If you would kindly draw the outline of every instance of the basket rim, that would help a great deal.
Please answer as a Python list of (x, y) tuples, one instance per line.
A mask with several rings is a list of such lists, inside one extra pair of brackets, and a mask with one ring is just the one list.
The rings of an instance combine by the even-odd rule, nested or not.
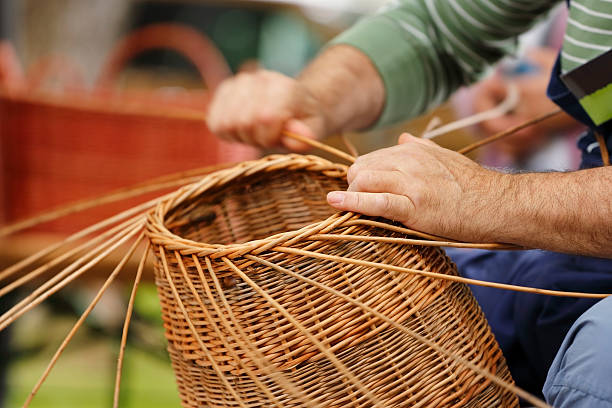
[(184, 254), (190, 254), (226, 256), (231, 253), (243, 254), (258, 248), (264, 250), (293, 239), (298, 239), (306, 236), (325, 232), (348, 220), (361, 218), (360, 214), (349, 212), (338, 212), (322, 220), (311, 223), (301, 228), (278, 233), (262, 239), (252, 240), (243, 243), (215, 244), (200, 242), (185, 238), (171, 232), (163, 223), (168, 212), (185, 201), (200, 195), (213, 188), (224, 186), (237, 179), (260, 173), (282, 170), (296, 171), (302, 170), (318, 172), (330, 177), (340, 178), (346, 177), (348, 166), (330, 161), (314, 155), (292, 154), (272, 154), (260, 159), (242, 162), (233, 167), (208, 174), (199, 181), (185, 186), (176, 191), (171, 197), (159, 203), (147, 216), (146, 228), (148, 237), (153, 243), (164, 246), (168, 249), (177, 250)]

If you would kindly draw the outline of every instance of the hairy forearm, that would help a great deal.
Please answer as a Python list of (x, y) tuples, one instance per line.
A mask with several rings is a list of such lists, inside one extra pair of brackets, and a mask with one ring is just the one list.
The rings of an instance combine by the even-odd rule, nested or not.
[(540, 173), (504, 175), (499, 178), (498, 193), (500, 202), (491, 204), (490, 219), (497, 221), (490, 224), (495, 227), (489, 232), (491, 240), (562, 252), (612, 258), (612, 204), (609, 200), (612, 195), (612, 168), (598, 168), (594, 169), (565, 173)]
[(327, 133), (332, 134), (343, 131), (362, 129), (374, 123), (382, 111), (385, 102), (385, 88), (377, 70), (367, 56), (355, 48), (345, 45), (336, 45), (327, 49), (304, 70), (298, 79), (319, 102), (324, 113)]

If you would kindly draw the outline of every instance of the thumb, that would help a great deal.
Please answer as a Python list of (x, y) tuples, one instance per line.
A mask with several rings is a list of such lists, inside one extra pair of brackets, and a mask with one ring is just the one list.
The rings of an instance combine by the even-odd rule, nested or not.
[(349, 211), (371, 216), (378, 216), (404, 223), (413, 218), (415, 207), (411, 200), (405, 196), (387, 193), (349, 192), (347, 191), (334, 191), (327, 194), (327, 202), (333, 207), (340, 210)]
[[(307, 120), (290, 119), (285, 125), (284, 130), (290, 133), (292, 133), (315, 140), (319, 139), (318, 135), (316, 132), (316, 127), (313, 122), (314, 120), (307, 121)], [(304, 152), (311, 148), (311, 146), (284, 134), (281, 140), (282, 144), (289, 150), (297, 152)]]

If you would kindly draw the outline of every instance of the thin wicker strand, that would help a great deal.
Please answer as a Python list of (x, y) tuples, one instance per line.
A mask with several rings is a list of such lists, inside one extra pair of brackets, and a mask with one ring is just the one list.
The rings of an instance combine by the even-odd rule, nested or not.
[(439, 127), (442, 123), (442, 121), (439, 116), (433, 116), (428, 122), (425, 128), (420, 137), (422, 138), (426, 138), (427, 134)]
[(344, 294), (326, 285), (296, 273), (290, 270), (275, 264), (253, 255), (245, 255), (246, 258), (253, 260), (281, 272), (326, 291), (351, 303), (359, 307), (363, 310), (377, 317), (401, 331), (409, 335), (430, 347), (440, 354), (450, 358), (456, 362), (485, 377), (500, 387), (517, 395), (536, 407), (545, 408), (552, 408), (538, 398), (516, 386), (501, 379), (482, 368), (475, 365), (461, 356), (448, 351), (438, 345), (425, 337), (391, 319), (387, 316), (370, 307), (358, 300)]
[(515, 84), (510, 84), (507, 88), (507, 96), (501, 103), (492, 109), (469, 116), (447, 124), (425, 133), (422, 137), (426, 139), (430, 139), (458, 130), (489, 120), (497, 118), (506, 114), (517, 106), (520, 100), (518, 88)]
[(141, 257), (128, 303), (122, 331), (122, 336), (119, 351), (116, 369), (116, 375), (113, 402), (113, 408), (118, 408), (119, 404), (119, 397), (123, 365), (128, 333), (130, 324), (137, 291), (140, 283), (146, 260), (149, 254), (150, 247), (150, 243), (147, 241), (142, 257)]
[(337, 369), (341, 373), (349, 380), (351, 385), (356, 387), (374, 406), (379, 407), (383, 406), (376, 396), (371, 393), (363, 384), (360, 379), (355, 376), (338, 358), (305, 327), (294, 317), (279, 303), (268, 294), (247, 275), (230, 260), (226, 257), (221, 259), (244, 281), (277, 310), (321, 351)]
[[(472, 244), (455, 242), (437, 241), (421, 240), (404, 238), (384, 237), (366, 236), (337, 234), (316, 234), (305, 237), (308, 240), (341, 240), (363, 242), (378, 242), (411, 245), (415, 245), (435, 247), (450, 247), (459, 248), (482, 249), (491, 249), (491, 244)], [(515, 249), (517, 246), (509, 245), (505, 246), (499, 243), (499, 246), (495, 246), (495, 249)]]
[(137, 247), (144, 238), (144, 233), (141, 232), (141, 234), (134, 243), (115, 268), (111, 274), (104, 283), (92, 301), (72, 328), (56, 352), (45, 370), (28, 397), (23, 406), (23, 408), (27, 408), (38, 391), (48, 376), (50, 372), (65, 349), (84, 322), (116, 277), (133, 254)]
[(53, 284), (48, 282), (54, 282), (62, 278), (56, 279), (56, 277), (42, 285), (35, 291), (29, 295), (16, 305), (0, 316), (0, 331), (4, 330), (5, 328), (24, 314), (45, 300), (50, 296), (63, 288), (94, 266), (129, 239), (142, 230), (142, 226), (134, 229), (128, 234), (116, 242), (109, 248), (85, 265), (74, 272), (49, 289), (43, 292), (45, 289)]
[(241, 407), (247, 408), (247, 406), (242, 399), (234, 389), (225, 376), (201, 338), (186, 310), (172, 279), (168, 266), (163, 247), (159, 246), (159, 255), (162, 260), (162, 264), (165, 275), (177, 303), (182, 312), (183, 316), (201, 349), (204, 353), (206, 357), (210, 362), (214, 370), (221, 380), (230, 394), (232, 395)]
[(355, 157), (348, 154), (335, 148), (325, 144), (313, 139), (294, 133), (286, 131), (283, 131), (283, 135), (308, 145), (312, 147), (320, 149), (337, 157), (347, 161), (354, 164)]
[[(300, 390), (279, 370), (273, 370), (268, 373), (269, 366), (273, 367), (265, 356), (255, 347), (251, 345), (251, 341), (233, 312), (230, 305), (225, 296), (221, 285), (217, 277), (209, 257), (206, 257), (205, 260), (207, 268), (224, 307), (234, 326), (238, 331), (239, 336), (235, 336), (235, 338), (241, 338), (246, 347), (242, 349), (250, 352), (249, 357), (264, 370), (264, 372), (272, 377), (277, 384), (299, 400), (306, 406), (316, 408), (316, 405)], [(201, 279), (203, 286), (217, 313), (224, 322), (225, 327), (229, 329), (232, 327), (223, 315), (219, 307), (214, 300), (211, 290), (204, 276), (201, 264), (196, 256), (192, 255), (195, 264)], [(230, 333), (236, 334), (232, 330)]]
[(140, 183), (133, 186), (122, 188), (100, 196), (71, 203), (61, 207), (44, 212), (40, 214), (6, 226), (0, 227), (0, 238), (32, 227), (92, 208), (161, 190), (200, 181), (201, 176), (236, 165), (238, 163), (226, 163), (218, 165), (210, 166), (171, 174), (153, 179), (144, 183)]
[[(139, 222), (138, 219), (131, 219), (124, 223), (114, 227), (98, 236), (64, 253), (14, 281), (7, 285), (0, 288), (0, 298), (4, 296), (19, 287), (27, 283), (56, 266), (80, 252), (86, 249), (90, 248), (104, 240), (117, 234), (121, 234), (122, 231), (128, 231), (130, 227), (135, 225)], [(85, 259), (83, 257), (73, 261), (73, 264)], [(87, 253), (84, 257), (88, 255)]]
[(147, 202), (127, 210), (73, 234), (62, 240), (43, 249), (15, 264), (7, 268), (0, 272), (0, 281), (1, 281), (55, 251), (71, 243), (81, 239), (121, 221), (134, 216), (134, 220), (143, 212), (157, 204), (159, 200), (163, 200), (164, 197), (169, 198), (172, 194), (167, 195)]
[[(210, 324), (217, 335), (222, 341), (226, 349), (233, 359), (239, 363), (246, 373), (253, 381), (268, 397), (272, 401), (274, 401), (276, 406), (282, 407), (281, 403), (278, 399), (259, 379), (248, 367), (229, 344), (216, 323), (210, 314), (201, 297), (190, 279), (181, 256), (176, 250), (174, 255), (185, 280), (205, 316), (206, 321)], [(205, 290), (213, 307), (216, 311), (223, 324), (223, 328), (227, 330), (233, 338), (238, 338), (232, 327), (223, 316), (218, 306), (204, 277), (201, 262), (195, 257), (194, 262), (202, 280), (202, 285), (206, 287)], [(247, 348), (241, 349), (254, 361), (261, 363), (258, 367), (268, 374), (274, 371), (270, 369), (271, 366), (265, 358), (260, 361), (254, 353), (251, 354), (251, 350)], [(248, 339), (242, 345), (249, 345)], [(232, 313), (230, 308), (227, 313)]]
[(602, 299), (607, 297), (611, 294), (585, 293), (579, 292), (559, 291), (506, 284), (484, 281), (455, 276), (447, 275), (434, 272), (418, 270), (414, 269), (388, 265), (382, 263), (359, 260), (333, 255), (322, 254), (315, 252), (285, 247), (276, 247), (271, 250), (278, 252), (305, 256), (356, 265), (378, 268), (419, 275), (437, 279), (479, 286), (523, 292), (544, 295), (563, 297), (572, 297), (581, 298)]
[(340, 138), (347, 149), (350, 155), (354, 157), (359, 157), (359, 153), (357, 149), (353, 143), (350, 140), (346, 134), (347, 133), (341, 133)]
[(38, 295), (60, 280), (72, 273), (97, 255), (126, 237), (138, 227), (138, 224), (132, 224), (116, 233), (98, 246), (88, 252), (80, 257), (74, 260), (45, 282), (26, 297), (16, 304), (12, 309), (7, 311), (4, 315), (0, 316), (0, 322), (6, 317), (11, 315), (11, 310), (15, 309), (16, 310), (25, 305)]
[(475, 143), (469, 145), (457, 151), (457, 152), (465, 155), (471, 152), (476, 149), (511, 135), (521, 130), (551, 118), (564, 112), (560, 109), (555, 109), (555, 110), (534, 118), (507, 130), (493, 135)]
[(595, 136), (596, 139), (599, 145), (602, 159), (602, 162), (604, 166), (610, 166), (610, 158), (608, 150), (605, 139), (602, 134), (598, 132), (594, 132)]

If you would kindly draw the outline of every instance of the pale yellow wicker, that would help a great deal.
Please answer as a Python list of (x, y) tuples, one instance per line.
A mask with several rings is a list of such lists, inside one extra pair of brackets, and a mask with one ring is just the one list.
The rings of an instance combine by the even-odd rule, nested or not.
[(214, 173), (161, 202), (147, 220), (147, 230), (156, 258), (156, 277), (170, 353), (184, 407), (236, 407), (301, 406), (358, 407), (380, 406), (399, 407), (518, 407), (516, 396), (416, 338), (411, 333), (422, 335), (447, 352), (462, 358), (511, 384), (511, 380), (502, 354), (466, 284), (424, 277), (408, 271), (427, 271), (457, 276), (456, 269), (440, 248), (406, 244), (417, 237), (405, 235), (404, 229), (385, 220), (375, 220), (349, 213), (336, 213), (326, 203), (326, 192), (346, 188), (346, 167), (312, 156), (287, 155), (270, 157)]

